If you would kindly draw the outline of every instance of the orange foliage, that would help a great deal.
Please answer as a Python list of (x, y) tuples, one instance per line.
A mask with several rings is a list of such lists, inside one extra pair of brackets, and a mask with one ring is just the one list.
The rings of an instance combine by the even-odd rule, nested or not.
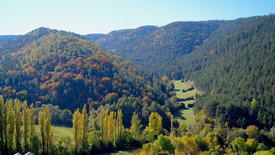
[(122, 93), (125, 94), (129, 95), (131, 93), (127, 90), (122, 90)]
[(111, 101), (117, 99), (118, 95), (117, 93), (109, 93), (104, 97), (104, 101)]
[(55, 91), (61, 84), (61, 82), (57, 81), (59, 82), (55, 82), (51, 83), (51, 88), (50, 89), (51, 91)]

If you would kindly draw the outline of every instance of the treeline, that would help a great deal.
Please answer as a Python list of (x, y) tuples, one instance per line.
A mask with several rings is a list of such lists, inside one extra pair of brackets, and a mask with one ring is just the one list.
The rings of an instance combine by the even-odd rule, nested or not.
[[(36, 154), (52, 154), (53, 152), (52, 148), (53, 144), (53, 132), (51, 128), (51, 117), (50, 108), (46, 107), (40, 110), (39, 115), (35, 114), (35, 109), (33, 105), (28, 106), (26, 101), (22, 102), (17, 99), (9, 99), (5, 101), (4, 100), (3, 96), (0, 96), (0, 154), (13, 154), (17, 152), (24, 152), (26, 153), (30, 151)], [(36, 125), (37, 120), (39, 126), (40, 132), (37, 132)], [(38, 120), (36, 119), (38, 115)]]
[(73, 139), (66, 136), (61, 136), (56, 139), (53, 138), (52, 119), (49, 106), (46, 106), (40, 109), (38, 113), (34, 112), (37, 110), (32, 105), (28, 106), (26, 101), (22, 102), (17, 99), (9, 99), (5, 101), (2, 95), (0, 97), (0, 142), (1, 147), (0, 152), (2, 154), (13, 154), (17, 152), (25, 153), (29, 151), (36, 154), (67, 154), (98, 153), (116, 151), (114, 150), (132, 149), (137, 148), (148, 139), (154, 140), (158, 134), (168, 132), (163, 128), (162, 121), (162, 117), (156, 113), (151, 113), (148, 127), (143, 131), (143, 126), (141, 123), (140, 114), (134, 113), (131, 119), (131, 125), (129, 128), (125, 128), (123, 121), (123, 114), (121, 109), (116, 112), (107, 110), (108, 109), (103, 108), (99, 111), (92, 111), (87, 112), (88, 107), (84, 106), (82, 110), (76, 109), (73, 115), (72, 124), (73, 124), (72, 131)]
[[(56, 139), (53, 136), (53, 130), (51, 124), (52, 119), (51, 117), (50, 108), (46, 106), (40, 110), (38, 114), (35, 114), (35, 110), (32, 105), (28, 107), (26, 102), (22, 103), (19, 99), (5, 101), (1, 95), (0, 100), (0, 134), (1, 154), (13, 154), (16, 152), (31, 152), (37, 154), (93, 154), (123, 150), (135, 149), (134, 154), (150, 154), (154, 155), (163, 154), (222, 154), (264, 154), (271, 155), (275, 153), (275, 126), (267, 131), (259, 129), (256, 125), (249, 125), (246, 129), (236, 128), (229, 128), (228, 123), (220, 124), (216, 119), (206, 116), (202, 110), (195, 116), (196, 123), (191, 127), (187, 127), (183, 122), (178, 126), (172, 114), (168, 113), (171, 125), (169, 130), (164, 129), (163, 119), (158, 113), (154, 112), (150, 113), (148, 124), (142, 125), (140, 117), (141, 113), (134, 113), (131, 119), (129, 128), (125, 128), (123, 119), (124, 117), (122, 110), (114, 111), (110, 111), (104, 108), (98, 111), (89, 110), (85, 105), (82, 110), (75, 109), (72, 122), (73, 126), (72, 131), (73, 139), (67, 136), (61, 136)], [(36, 126), (36, 120), (38, 125)]]

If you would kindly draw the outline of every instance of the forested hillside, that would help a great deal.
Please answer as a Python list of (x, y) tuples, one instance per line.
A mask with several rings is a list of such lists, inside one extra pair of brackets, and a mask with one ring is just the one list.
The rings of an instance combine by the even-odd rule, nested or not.
[[(223, 123), (229, 121), (231, 126), (245, 127), (250, 124), (255, 124), (261, 127), (269, 127), (273, 126), (274, 118), (274, 87), (274, 35), (275, 31), (274, 24), (274, 15), (272, 15), (244, 18), (234, 20), (224, 21), (192, 22), (175, 22), (162, 27), (146, 26), (135, 29), (116, 31), (93, 39), (106, 49), (129, 60), (138, 65), (141, 69), (150, 75), (160, 76), (165, 75), (174, 79), (187, 78), (194, 81), (198, 87), (207, 93), (214, 95), (201, 99), (202, 104), (207, 100), (211, 100), (211, 105), (204, 104), (204, 107), (214, 106), (206, 111), (213, 117), (220, 116)], [(236, 112), (242, 114), (238, 117), (230, 118), (230, 113)], [(253, 99), (257, 101), (255, 107), (251, 110), (251, 103)], [(225, 105), (233, 105), (224, 109)], [(217, 109), (223, 111), (218, 113)]]
[(205, 91), (210, 95), (203, 98), (196, 104), (198, 109), (203, 108), (208, 115), (212, 117), (218, 117), (223, 123), (227, 122), (230, 126), (245, 127), (248, 125), (253, 124), (263, 127), (269, 128), (273, 126), (275, 121), (275, 103), (274, 99), (275, 85), (275, 27), (275, 15), (256, 17), (241, 19), (225, 22), (218, 30), (213, 33), (212, 37), (199, 48), (190, 54), (180, 59), (172, 66), (176, 66), (182, 74), (187, 78), (195, 81), (197, 87)]
[[(36, 154), (93, 154), (131, 149), (137, 155), (179, 154), (202, 155), (239, 154), (270, 155), (275, 154), (275, 95), (275, 15), (271, 15), (261, 16), (225, 21), (187, 22), (175, 22), (162, 27), (144, 26), (139, 28), (116, 31), (106, 34), (92, 34), (83, 36), (71, 33), (44, 28), (40, 28), (26, 34), (0, 42), (0, 154), (13, 154), (17, 152), (26, 152), (30, 151)], [(55, 135), (52, 124), (57, 125), (67, 126), (68, 135)], [(130, 61), (139, 66), (142, 71), (135, 67)], [(188, 125), (188, 117), (194, 117)], [(182, 79), (176, 81), (168, 79)]]
[[(75, 34), (44, 28), (39, 28), (23, 36), (10, 41), (1, 43), (0, 48), (1, 57), (0, 60), (0, 94), (3, 94), (4, 98), (17, 98), (22, 100), (26, 100), (30, 103), (34, 103), (38, 108), (42, 104), (51, 104), (59, 106), (62, 109), (68, 109), (72, 111), (77, 108), (81, 108), (84, 104), (88, 104), (91, 110), (96, 110), (105, 106), (110, 110), (122, 109), (125, 114), (125, 123), (129, 125), (131, 116), (135, 111), (142, 115), (142, 119), (143, 123), (148, 122), (148, 117), (152, 111), (158, 111), (169, 126), (168, 117), (166, 113), (175, 106), (168, 100), (171, 96), (168, 92), (169, 86), (163, 83), (167, 81), (153, 80), (148, 80), (129, 62), (121, 59), (106, 52), (93, 42), (82, 38)], [(169, 109), (164, 107), (170, 107)]]
[(22, 35), (0, 35), (0, 42), (11, 40), (16, 38)]
[(162, 76), (163, 69), (167, 64), (172, 62), (177, 58), (185, 55), (191, 52), (195, 49), (199, 47), (206, 39), (208, 39), (212, 32), (218, 28), (223, 21), (208, 21), (204, 22), (175, 22), (162, 27), (150, 26), (143, 26), (136, 29), (131, 29), (115, 31), (109, 33), (98, 38), (98, 34), (83, 36), (94, 41), (95, 41), (108, 51), (112, 52), (114, 54), (121, 56), (126, 59), (133, 62), (135, 65), (139, 66), (141, 70), (151, 75)]

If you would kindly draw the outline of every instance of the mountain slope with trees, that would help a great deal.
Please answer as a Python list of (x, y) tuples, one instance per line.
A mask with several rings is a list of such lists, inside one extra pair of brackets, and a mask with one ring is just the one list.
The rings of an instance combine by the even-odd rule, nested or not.
[(213, 31), (216, 30), (223, 21), (207, 21), (203, 22), (175, 22), (162, 27), (150, 26), (143, 26), (136, 29), (129, 29), (125, 30), (113, 31), (109, 33), (98, 38), (98, 34), (92, 34), (85, 36), (87, 39), (91, 39), (95, 41), (101, 45), (105, 49), (128, 60), (133, 62), (135, 65), (139, 66), (141, 70), (148, 73), (152, 75), (162, 76), (163, 68), (169, 63), (175, 60), (176, 58), (181, 57), (191, 52), (195, 49), (199, 47), (205, 40), (207, 40)]
[(195, 81), (196, 86), (208, 93), (210, 96), (203, 97), (197, 106), (198, 109), (204, 109), (208, 116), (220, 118), (222, 123), (229, 123), (230, 126), (245, 127), (251, 124), (257, 125), (259, 127), (269, 128), (273, 126), (275, 121), (275, 102), (274, 98), (275, 86), (275, 36), (275, 15), (267, 15), (269, 16), (256, 17), (240, 19), (232, 21), (228, 21), (215, 32), (213, 33), (212, 37), (199, 48), (190, 54), (178, 60), (175, 64), (184, 77)]
[[(220, 115), (223, 123), (230, 120), (232, 126), (245, 127), (250, 124), (254, 124), (263, 127), (271, 128), (274, 124), (274, 82), (274, 14), (264, 16), (259, 16), (226, 21), (188, 22), (175, 22), (162, 27), (147, 26), (128, 30), (115, 31), (94, 40), (106, 49), (129, 60), (138, 65), (141, 69), (150, 75), (159, 76), (166, 75), (174, 79), (186, 78), (195, 81), (196, 86), (212, 96), (208, 96), (202, 99), (200, 103), (209, 102), (214, 102), (210, 105), (206, 104), (202, 107), (208, 108), (207, 112), (213, 117)], [(229, 113), (234, 113), (234, 110), (242, 114), (238, 117), (233, 119)], [(255, 106), (252, 111), (250, 103), (256, 100)], [(233, 111), (227, 108), (234, 106), (236, 106)], [(225, 105), (230, 106), (224, 109)], [(222, 110), (220, 113), (215, 110)], [(227, 110), (231, 112), (223, 112)]]
[(22, 35), (0, 35), (0, 42), (2, 42), (14, 39), (21, 36)]
[(36, 107), (46, 104), (58, 105), (62, 109), (68, 109), (72, 111), (77, 108), (81, 108), (84, 104), (88, 104), (90, 109), (96, 110), (100, 108), (105, 107), (110, 110), (122, 109), (125, 114), (125, 122), (128, 126), (132, 115), (135, 111), (142, 115), (142, 123), (147, 123), (151, 111), (159, 111), (169, 127), (169, 119), (167, 113), (177, 107), (168, 99), (172, 96), (169, 93), (170, 86), (166, 85), (166, 81), (156, 80), (151, 80), (144, 77), (129, 61), (125, 61), (119, 57), (107, 53), (94, 42), (85, 39), (75, 34), (44, 28), (39, 28), (23, 36), (10, 41), (1, 43), (0, 48), (1, 57), (0, 60), (0, 93), (6, 98), (17, 98), (21, 100), (26, 100), (30, 103), (35, 103)]

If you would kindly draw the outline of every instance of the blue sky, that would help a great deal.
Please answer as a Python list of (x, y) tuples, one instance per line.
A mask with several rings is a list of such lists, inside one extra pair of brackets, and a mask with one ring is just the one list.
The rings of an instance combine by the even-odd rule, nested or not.
[(275, 0), (0, 0), (0, 35), (15, 34), (24, 34), (39, 27), (47, 27), (55, 29), (64, 30), (82, 34), (97, 33), (107, 33), (113, 30), (129, 28), (135, 28), (144, 25), (154, 25), (161, 26), (176, 21), (197, 21), (204, 20), (227, 19), (234, 19), (242, 17), (247, 17), (259, 15), (265, 15), (271, 13), (275, 13)]

